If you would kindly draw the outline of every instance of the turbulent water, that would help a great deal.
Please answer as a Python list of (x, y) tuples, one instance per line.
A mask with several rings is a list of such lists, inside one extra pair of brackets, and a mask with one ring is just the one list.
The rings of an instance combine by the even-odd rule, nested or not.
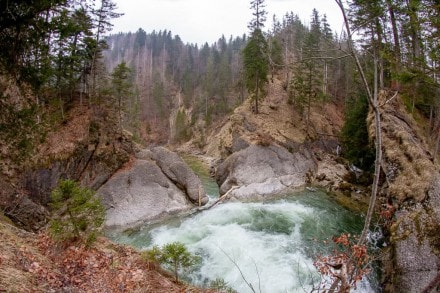
[[(314, 192), (304, 191), (287, 198), (268, 202), (242, 203), (226, 203), (188, 217), (178, 218), (153, 226), (144, 226), (138, 230), (111, 236), (116, 240), (144, 249), (177, 241), (184, 243), (191, 252), (201, 256), (201, 263), (184, 277), (196, 285), (206, 286), (215, 279), (222, 279), (237, 292), (252, 292), (246, 282), (252, 285), (256, 292), (308, 292), (319, 283), (319, 276), (313, 266), (314, 257), (329, 251), (330, 247), (324, 241), (343, 232), (358, 234), (362, 227), (362, 217), (342, 208), (323, 192)], [(363, 282), (358, 292), (373, 292), (368, 282)], [(205, 181), (205, 186), (215, 192), (214, 183)]]

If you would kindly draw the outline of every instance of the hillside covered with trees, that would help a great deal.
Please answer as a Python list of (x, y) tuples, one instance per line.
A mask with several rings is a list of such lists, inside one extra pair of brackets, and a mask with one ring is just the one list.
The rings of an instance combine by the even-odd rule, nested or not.
[[(336, 0), (345, 21), (345, 29), (338, 34), (331, 28), (325, 14), (314, 8), (308, 24), (304, 24), (294, 10), (281, 16), (273, 16), (269, 25), (264, 0), (251, 0), (250, 7), (253, 16), (249, 23), (249, 31), (240, 36), (222, 36), (213, 44), (189, 44), (169, 30), (146, 32), (143, 27), (134, 32), (111, 34), (112, 20), (121, 16), (112, 0), (73, 0), (29, 1), (0, 1), (0, 231), (3, 236), (0, 245), (8, 252), (0, 256), (0, 290), (17, 291), (20, 285), (13, 280), (16, 273), (29, 290), (85, 290), (94, 284), (93, 274), (110, 279), (123, 269), (127, 288), (140, 288), (144, 280), (171, 292), (191, 288), (184, 285), (175, 284), (154, 264), (127, 248), (119, 248), (102, 239), (98, 240), (97, 250), (58, 245), (47, 238), (48, 223), (58, 216), (67, 218), (69, 198), (59, 194), (56, 206), (51, 194), (65, 178), (90, 189), (79, 189), (90, 197), (117, 173), (132, 169), (139, 158), (152, 164), (155, 154), (149, 151), (142, 153), (141, 148), (159, 145), (194, 153), (212, 156), (212, 169), (218, 183), (225, 183), (222, 191), (225, 196), (241, 183), (234, 175), (232, 156), (246, 150), (274, 147), (277, 154), (300, 155), (311, 167), (300, 174), (307, 184), (317, 181), (344, 182), (337, 187), (356, 202), (358, 190), (365, 190), (364, 201), (370, 199), (365, 228), (358, 242), (352, 247), (341, 234), (334, 241), (351, 251), (345, 259), (328, 258), (339, 263), (331, 265), (322, 260), (321, 273), (337, 280), (328, 286), (344, 293), (366, 274), (365, 265), (367, 234), (371, 222), (377, 223), (388, 246), (384, 246), (380, 264), (383, 269), (381, 284), (385, 291), (394, 292), (423, 285), (427, 293), (439, 287), (440, 246), (437, 233), (440, 226), (440, 182), (438, 162), (440, 143), (440, 4), (433, 0)], [(324, 164), (347, 167), (349, 175), (328, 180), (318, 172)], [(70, 244), (78, 244), (81, 229), (87, 230), (87, 221), (78, 220), (73, 226), (74, 236)], [(74, 273), (87, 267), (89, 273), (79, 282)], [(135, 266), (125, 266), (113, 261), (114, 256)], [(74, 262), (64, 277), (63, 262)], [(350, 273), (329, 274), (342, 267)], [(87, 203), (88, 199), (79, 196), (76, 202)], [(199, 207), (202, 193), (197, 189)], [(353, 255), (360, 261), (353, 266)]]

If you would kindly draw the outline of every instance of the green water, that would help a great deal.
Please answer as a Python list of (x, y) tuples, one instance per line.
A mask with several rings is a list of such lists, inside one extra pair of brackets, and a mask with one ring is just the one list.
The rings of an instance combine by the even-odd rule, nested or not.
[[(231, 259), (237, 263), (248, 282), (252, 283), (254, 287), (261, 287), (261, 292), (309, 292), (320, 278), (313, 265), (317, 255), (322, 255), (330, 252), (332, 247), (324, 242), (330, 242), (331, 237), (343, 233), (360, 234), (363, 223), (363, 217), (342, 207), (328, 195), (321, 191), (314, 192), (302, 191), (282, 199), (260, 202), (243, 203), (237, 202), (228, 202), (190, 216), (174, 218), (155, 225), (146, 225), (136, 230), (112, 235), (114, 240), (143, 249), (177, 241), (182, 242), (193, 253), (201, 256), (202, 261), (194, 270), (184, 275), (187, 280), (199, 286), (206, 286), (209, 282), (218, 278), (224, 279), (229, 285), (239, 292), (250, 292), (239, 271)], [(209, 175), (208, 167), (196, 159), (184, 158), (200, 176), (210, 196), (216, 196), (218, 192), (215, 182)], [(369, 280), (361, 282), (357, 292), (374, 292)]]
[(189, 155), (186, 155), (182, 157), (184, 160), (200, 178), (207, 194), (211, 198), (217, 198), (219, 195), (219, 188), (217, 184), (214, 179), (210, 176), (209, 167), (207, 164), (197, 157)]

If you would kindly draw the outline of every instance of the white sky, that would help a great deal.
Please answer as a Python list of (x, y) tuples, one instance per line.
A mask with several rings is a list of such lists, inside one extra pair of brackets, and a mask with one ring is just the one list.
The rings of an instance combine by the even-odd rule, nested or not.
[[(227, 39), (231, 36), (242, 36), (244, 32), (248, 34), (247, 24), (251, 19), (250, 0), (114, 0), (118, 7), (118, 12), (123, 12), (124, 16), (113, 20), (114, 27), (111, 33), (126, 32), (136, 32), (140, 27), (148, 33), (166, 29), (171, 31), (173, 35), (179, 35), (184, 43), (212, 44), (224, 34)], [(342, 18), (341, 13), (334, 0), (266, 0), (267, 21), (265, 27), (266, 31), (272, 26), (272, 14), (276, 14), (280, 21), (286, 12), (293, 11), (294, 14), (298, 14), (302, 22), (308, 26), (313, 8), (317, 9), (321, 16), (325, 13), (332, 29), (340, 35), (342, 26)]]

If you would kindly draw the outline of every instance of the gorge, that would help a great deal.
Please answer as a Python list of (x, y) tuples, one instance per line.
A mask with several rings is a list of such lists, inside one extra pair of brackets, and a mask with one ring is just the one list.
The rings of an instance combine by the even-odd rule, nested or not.
[[(257, 292), (312, 291), (321, 278), (324, 290), (345, 292), (358, 288), (362, 292), (438, 292), (440, 284), (440, 102), (439, 5), (433, 0), (336, 1), (345, 19), (345, 30), (335, 33), (324, 15), (313, 9), (307, 25), (293, 11), (272, 19), (272, 25), (265, 27), (264, 0), (252, 0), (248, 35), (221, 37), (212, 44), (189, 44), (168, 30), (124, 32), (109, 35), (113, 19), (120, 16), (112, 0), (50, 1), (0, 1), (0, 251), (0, 292), (213, 292), (210, 283), (220, 278), (241, 293), (251, 290), (246, 278)], [(201, 262), (185, 275), (186, 282), (178, 282), (153, 259), (146, 258), (143, 250), (175, 241), (182, 242), (190, 252), (202, 256)], [(85, 238), (89, 223), (82, 215), (102, 221), (108, 237), (96, 233)], [(357, 240), (358, 233), (369, 230), (366, 243)], [(96, 203), (96, 214), (86, 209), (89, 199)], [(59, 186), (67, 180), (72, 188), (61, 192)], [(373, 265), (376, 275), (366, 278)], [(62, 227), (71, 221), (74, 231)]]
[[(328, 241), (332, 236), (344, 233), (358, 234), (362, 228), (363, 220), (361, 215), (340, 206), (337, 202), (322, 191), (303, 191), (286, 193), (279, 199), (274, 199), (259, 201), (254, 197), (253, 201), (246, 203), (235, 201), (226, 202), (208, 210), (203, 210), (192, 215), (171, 218), (154, 224), (143, 225), (125, 232), (108, 230), (109, 237), (117, 242), (131, 245), (143, 250), (150, 249), (154, 245), (160, 246), (177, 241), (186, 245), (191, 252), (202, 257), (201, 263), (185, 275), (185, 279), (199, 286), (207, 286), (217, 279), (222, 279), (232, 288), (239, 292), (249, 291), (247, 281), (262, 292), (295, 292), (303, 290), (309, 291), (319, 285), (320, 277), (313, 265), (316, 256), (331, 253), (332, 245)], [(358, 287), (357, 292), (375, 292), (378, 285), (374, 271)], [(215, 202), (219, 195), (215, 193), (216, 182), (212, 178), (204, 177), (204, 185), (215, 192), (210, 195), (210, 202)], [(200, 166), (200, 163), (190, 157), (190, 161)], [(204, 175), (208, 172), (199, 168)]]

